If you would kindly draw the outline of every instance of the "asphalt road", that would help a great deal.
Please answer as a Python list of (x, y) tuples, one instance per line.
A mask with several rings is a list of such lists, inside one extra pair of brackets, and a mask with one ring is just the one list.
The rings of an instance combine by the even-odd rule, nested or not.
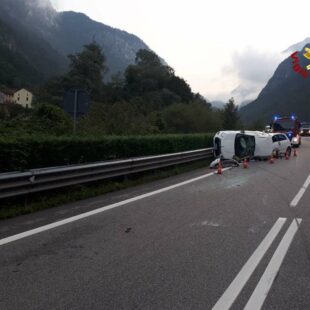
[[(0, 309), (8, 310), (15, 309), (176, 309), (290, 309), (310, 309), (310, 192), (307, 188), (310, 182), (310, 139), (304, 138), (297, 155), (289, 160), (277, 160), (273, 166), (267, 162), (250, 162), (249, 169), (237, 168), (224, 171), (223, 175), (211, 175), (207, 168), (134, 188), (10, 220), (0, 222)], [(86, 214), (93, 209), (95, 214)]]

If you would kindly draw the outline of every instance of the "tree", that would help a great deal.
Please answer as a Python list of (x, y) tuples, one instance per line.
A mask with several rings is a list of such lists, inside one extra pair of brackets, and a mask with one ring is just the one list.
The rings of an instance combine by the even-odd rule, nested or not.
[(106, 123), (107, 115), (107, 110), (109, 106), (98, 102), (94, 102), (91, 106), (88, 114), (82, 117), (78, 123), (78, 134), (93, 135), (103, 135), (107, 134), (107, 121)]
[(153, 52), (145, 49), (141, 49), (136, 53), (135, 64), (142, 67), (157, 67), (161, 66), (161, 62), (159, 57)]
[(32, 112), (31, 118), (31, 122), (32, 132), (38, 133), (42, 133), (52, 135), (61, 135), (70, 134), (72, 131), (72, 121), (66, 113), (60, 108), (54, 105), (50, 104), (38, 104)]
[(35, 91), (36, 96), (34, 98), (34, 105), (41, 102), (47, 102), (51, 104), (59, 105), (62, 101), (64, 96), (63, 77), (59, 76), (57, 77), (52, 78), (43, 85), (36, 88)]
[(193, 102), (188, 103), (177, 103), (170, 106), (166, 108), (163, 112), (163, 119), (165, 124), (167, 128), (167, 132), (174, 133), (193, 133), (214, 132), (219, 129), (219, 124), (216, 120), (213, 115), (213, 111), (209, 109), (207, 105), (199, 103)]
[(177, 95), (181, 97), (182, 101), (188, 102), (192, 100), (193, 98), (193, 94), (190, 87), (185, 80), (177, 76), (173, 76), (169, 78), (167, 82), (166, 87)]
[(14, 104), (5, 105), (1, 106), (1, 112), (0, 119), (7, 120), (11, 121), (12, 120), (19, 117), (19, 118), (23, 118), (28, 115), (30, 110), (29, 110), (18, 104), (12, 103)]
[(125, 74), (126, 86), (130, 94), (133, 96), (145, 94), (147, 92), (155, 91), (160, 90), (164, 88), (167, 81), (170, 77), (174, 75), (173, 69), (168, 66), (163, 65), (159, 57), (153, 52), (148, 50), (142, 49), (137, 52), (136, 57), (135, 64), (130, 66), (126, 69)]
[(108, 103), (112, 103), (121, 101), (127, 99), (127, 95), (125, 91), (125, 86), (124, 88), (125, 81), (123, 76), (121, 73), (117, 73), (117, 74), (111, 77), (111, 82), (105, 84), (103, 88), (102, 101), (104, 101)]
[(260, 119), (259, 119), (255, 121), (248, 126), (250, 130), (256, 130), (260, 131), (264, 130), (265, 126), (265, 123)]
[[(167, 90), (172, 94), (171, 99), (179, 97), (179, 101), (189, 102), (189, 101), (193, 100), (194, 96), (189, 85), (187, 84), (185, 80), (177, 76), (172, 68), (162, 63), (161, 59), (153, 52), (148, 50), (139, 50), (136, 55), (135, 65), (130, 65), (127, 69), (125, 73), (126, 86), (130, 95), (133, 96), (140, 96), (150, 92), (161, 92), (165, 90), (167, 95)], [(169, 104), (176, 103), (174, 99)]]
[(73, 55), (69, 55), (68, 57), (70, 61), (69, 72), (64, 76), (63, 82), (65, 89), (76, 88), (81, 88), (90, 92), (91, 96), (96, 100), (100, 97), (101, 91), (103, 84), (103, 75), (107, 69), (106, 64), (106, 59), (100, 47), (97, 43), (93, 42), (93, 43), (84, 46), (84, 50), (80, 53)]
[(31, 123), (30, 119), (31, 117), (31, 109), (24, 108), (20, 105), (16, 104), (11, 104), (7, 105), (0, 105), (0, 135), (8, 135), (19, 136), (22, 134), (28, 133), (30, 129)]
[(223, 115), (223, 129), (228, 130), (232, 130), (237, 129), (237, 128), (239, 124), (239, 119), (238, 108), (235, 104), (234, 102), (234, 98), (231, 98), (227, 104), (225, 105)]
[(94, 103), (91, 108), (90, 113), (79, 121), (79, 133), (89, 135), (120, 135), (143, 134), (153, 134), (159, 132), (158, 128), (146, 118), (136, 104), (127, 102), (117, 102), (110, 104)]

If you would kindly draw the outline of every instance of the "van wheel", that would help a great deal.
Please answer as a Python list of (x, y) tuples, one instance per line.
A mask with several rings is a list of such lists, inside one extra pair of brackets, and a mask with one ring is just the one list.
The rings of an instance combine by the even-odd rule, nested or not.
[(289, 158), (290, 156), (291, 158), (291, 149), (289, 146), (286, 151), (286, 152)]

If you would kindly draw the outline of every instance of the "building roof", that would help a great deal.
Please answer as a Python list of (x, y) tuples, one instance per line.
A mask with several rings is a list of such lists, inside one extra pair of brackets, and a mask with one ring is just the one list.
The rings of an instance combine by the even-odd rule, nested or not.
[(15, 92), (16, 91), (6, 88), (0, 88), (0, 92), (5, 95), (9, 95), (13, 96)]
[(17, 93), (21, 91), (25, 91), (31, 94), (32, 94), (32, 92), (24, 88), (20, 89), (14, 93)]

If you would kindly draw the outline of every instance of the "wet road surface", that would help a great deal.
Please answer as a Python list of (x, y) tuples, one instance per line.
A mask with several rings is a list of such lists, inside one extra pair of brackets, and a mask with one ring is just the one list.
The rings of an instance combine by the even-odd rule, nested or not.
[(248, 169), (236, 168), (224, 171), (222, 176), (215, 175), (207, 168), (111, 194), (0, 222), (0, 309), (198, 309), (310, 309), (310, 189), (310, 138), (305, 138), (296, 158), (277, 160), (273, 166), (267, 162), (250, 162)]

